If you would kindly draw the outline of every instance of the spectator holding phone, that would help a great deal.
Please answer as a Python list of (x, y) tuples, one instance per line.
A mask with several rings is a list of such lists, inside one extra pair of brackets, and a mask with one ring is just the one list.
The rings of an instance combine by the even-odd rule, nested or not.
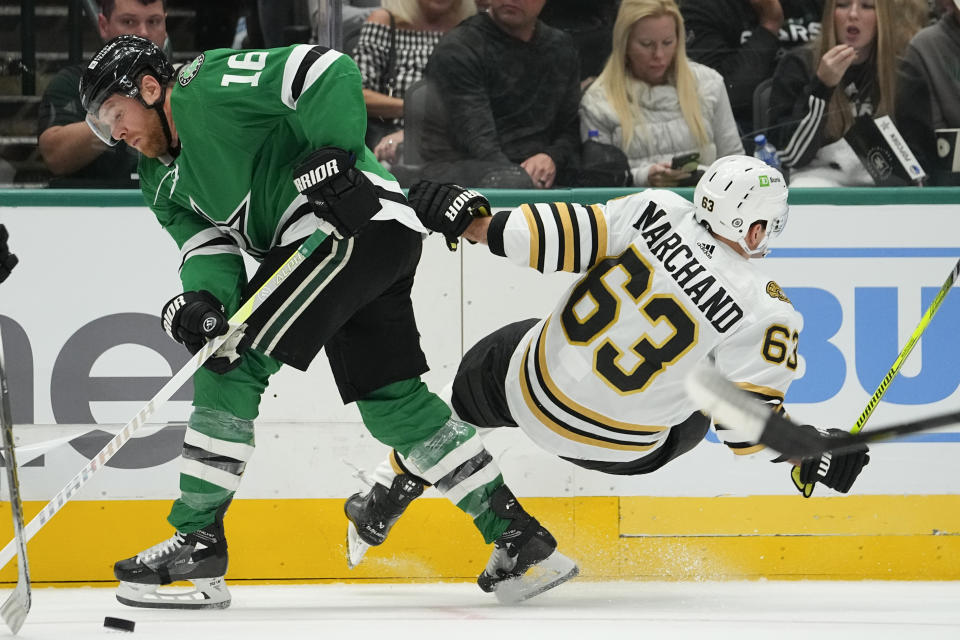
[(627, 156), (635, 186), (667, 187), (696, 184), (695, 163), (708, 165), (718, 158), (744, 152), (721, 75), (707, 66), (688, 61), (685, 50), (683, 19), (675, 0), (623, 0), (614, 25), (612, 53), (598, 79), (587, 89), (580, 106), (582, 139), (592, 135), (598, 142), (612, 144), (623, 149)]

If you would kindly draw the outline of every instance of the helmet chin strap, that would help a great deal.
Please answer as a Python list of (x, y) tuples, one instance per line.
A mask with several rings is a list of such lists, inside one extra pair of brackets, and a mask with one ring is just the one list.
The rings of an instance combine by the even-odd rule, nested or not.
[(738, 243), (740, 247), (744, 250), (749, 258), (762, 258), (767, 256), (770, 251), (767, 247), (765, 242), (761, 243), (761, 245), (754, 249), (750, 249), (742, 239)]
[(167, 153), (159, 158), (165, 165), (170, 166), (181, 151), (181, 144), (174, 145), (171, 129), (164, 111), (166, 87), (161, 85), (161, 92), (159, 98), (152, 104), (148, 104), (143, 100), (142, 95), (138, 94), (138, 97), (143, 105), (147, 108), (155, 111), (159, 119), (168, 147)]
[(736, 242), (742, 248), (749, 258), (762, 258), (767, 256), (770, 251), (768, 247), (768, 236), (764, 235), (763, 239), (759, 242), (757, 247), (752, 249), (747, 245), (746, 238), (746, 234)]

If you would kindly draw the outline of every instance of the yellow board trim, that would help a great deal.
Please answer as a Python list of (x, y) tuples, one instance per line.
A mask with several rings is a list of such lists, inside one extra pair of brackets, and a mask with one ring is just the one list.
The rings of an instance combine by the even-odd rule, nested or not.
[[(524, 507), (539, 518), (558, 539), (561, 550), (578, 561), (583, 579), (839, 579), (960, 580), (960, 495), (814, 497), (807, 500), (798, 495), (706, 498), (625, 497), (521, 498)], [(230, 551), (228, 580), (259, 582), (385, 581), (469, 581), (482, 572), (490, 552), (469, 517), (441, 498), (419, 498), (395, 526), (384, 546), (370, 549), (362, 566), (350, 571), (345, 562), (346, 521), (340, 499), (234, 500), (226, 519)], [(28, 544), (32, 576), (35, 585), (113, 584), (112, 564), (172, 535), (165, 521), (170, 501), (72, 501)], [(15, 561), (0, 571), (0, 581), (10, 584), (16, 581)], [(31, 518), (46, 502), (27, 502), (26, 515)], [(10, 518), (4, 518), (0, 532), (12, 537)], [(443, 536), (423, 535), (424, 530), (445, 532)]]

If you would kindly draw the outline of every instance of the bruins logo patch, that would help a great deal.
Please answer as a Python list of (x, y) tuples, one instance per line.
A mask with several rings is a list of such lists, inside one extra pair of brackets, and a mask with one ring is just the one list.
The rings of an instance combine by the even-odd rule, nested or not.
[(202, 53), (192, 61), (184, 65), (178, 74), (178, 83), (182, 86), (187, 86), (197, 74), (204, 61), (204, 54)]
[(792, 305), (792, 303), (788, 297), (784, 294), (780, 286), (774, 281), (769, 281), (766, 286), (766, 292), (770, 297), (781, 300), (788, 303)]

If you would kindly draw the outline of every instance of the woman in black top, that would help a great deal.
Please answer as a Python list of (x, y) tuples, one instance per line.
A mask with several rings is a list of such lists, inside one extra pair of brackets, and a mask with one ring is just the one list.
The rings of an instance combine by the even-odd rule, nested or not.
[[(913, 22), (917, 15), (902, 11), (904, 5), (918, 3), (923, 0), (826, 0), (820, 37), (810, 45), (788, 52), (781, 61), (774, 76), (771, 96), (769, 137), (777, 147), (783, 167), (794, 169), (809, 165), (826, 146), (841, 140), (859, 115), (875, 117), (892, 114), (895, 92), (897, 59), (902, 54), (908, 39), (922, 25)], [(845, 150), (837, 148), (830, 151), (852, 156), (848, 145)], [(837, 184), (844, 184), (844, 176), (837, 176)]]

